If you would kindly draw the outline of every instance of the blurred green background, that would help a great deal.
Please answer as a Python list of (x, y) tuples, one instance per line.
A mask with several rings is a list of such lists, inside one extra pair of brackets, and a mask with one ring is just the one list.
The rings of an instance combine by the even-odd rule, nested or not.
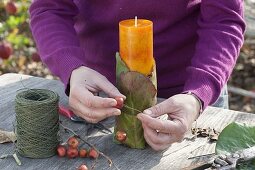
[(12, 72), (31, 75), (44, 77), (52, 79), (53, 77), (45, 66), (41, 63), (39, 54), (37, 52), (35, 45), (29, 26), (29, 16), (28, 9), (32, 0), (17, 0), (13, 1), (7, 0), (0, 0), (0, 65), (1, 63), (0, 70), (0, 75), (5, 73)]

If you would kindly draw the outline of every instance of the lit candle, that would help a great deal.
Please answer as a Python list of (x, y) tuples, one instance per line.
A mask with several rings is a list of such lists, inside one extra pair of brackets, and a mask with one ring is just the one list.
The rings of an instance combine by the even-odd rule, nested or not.
[(131, 71), (136, 71), (141, 73), (145, 75), (149, 75), (152, 73), (153, 67), (155, 63), (153, 56), (153, 25), (152, 21), (147, 20), (143, 19), (137, 19), (137, 16), (135, 19), (131, 19), (122, 21), (119, 24), (119, 37), (120, 55), (123, 61), (124, 61)]

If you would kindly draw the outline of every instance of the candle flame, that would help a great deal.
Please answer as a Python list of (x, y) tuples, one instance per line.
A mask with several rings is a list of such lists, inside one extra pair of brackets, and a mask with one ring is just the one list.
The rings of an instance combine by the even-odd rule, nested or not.
[(135, 27), (137, 27), (137, 16), (135, 16)]

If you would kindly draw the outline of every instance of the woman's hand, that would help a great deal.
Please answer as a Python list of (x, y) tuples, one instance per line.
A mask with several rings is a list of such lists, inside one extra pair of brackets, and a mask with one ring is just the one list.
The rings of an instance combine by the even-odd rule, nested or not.
[[(150, 146), (155, 150), (163, 150), (169, 147), (172, 143), (181, 141), (186, 133), (191, 127), (192, 123), (199, 115), (200, 105), (198, 101), (194, 96), (185, 94), (179, 94), (174, 96), (173, 96), (166, 100), (146, 110), (142, 113), (138, 114), (138, 118), (142, 123), (144, 131), (144, 135), (145, 139)], [(158, 119), (158, 117), (165, 114), (168, 114), (168, 119), (166, 120)]]
[[(123, 97), (125, 100), (125, 96), (121, 94), (115, 86), (108, 81), (106, 77), (95, 71), (87, 67), (82, 66), (78, 68), (73, 71), (70, 80), (70, 87), (69, 104), (74, 113), (79, 116), (92, 123), (96, 123), (106, 118), (111, 116), (120, 115), (121, 111), (114, 107), (117, 105), (117, 101), (113, 98), (118, 97)], [(100, 91), (104, 91), (110, 98), (104, 98), (94, 95)]]

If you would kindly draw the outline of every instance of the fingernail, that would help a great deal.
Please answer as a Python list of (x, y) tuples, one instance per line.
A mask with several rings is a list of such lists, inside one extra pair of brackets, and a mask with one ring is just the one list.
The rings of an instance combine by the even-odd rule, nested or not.
[(126, 96), (120, 93), (119, 97), (122, 97), (125, 101), (126, 97)]
[(147, 115), (152, 115), (152, 111), (147, 109), (146, 111), (145, 109), (143, 113)]
[(139, 113), (137, 116), (137, 117), (140, 121), (142, 118), (142, 113)]
[(109, 104), (112, 106), (116, 106), (117, 105), (117, 101), (113, 101)]
[(116, 115), (120, 115), (121, 113), (121, 111), (119, 109), (112, 114)]

